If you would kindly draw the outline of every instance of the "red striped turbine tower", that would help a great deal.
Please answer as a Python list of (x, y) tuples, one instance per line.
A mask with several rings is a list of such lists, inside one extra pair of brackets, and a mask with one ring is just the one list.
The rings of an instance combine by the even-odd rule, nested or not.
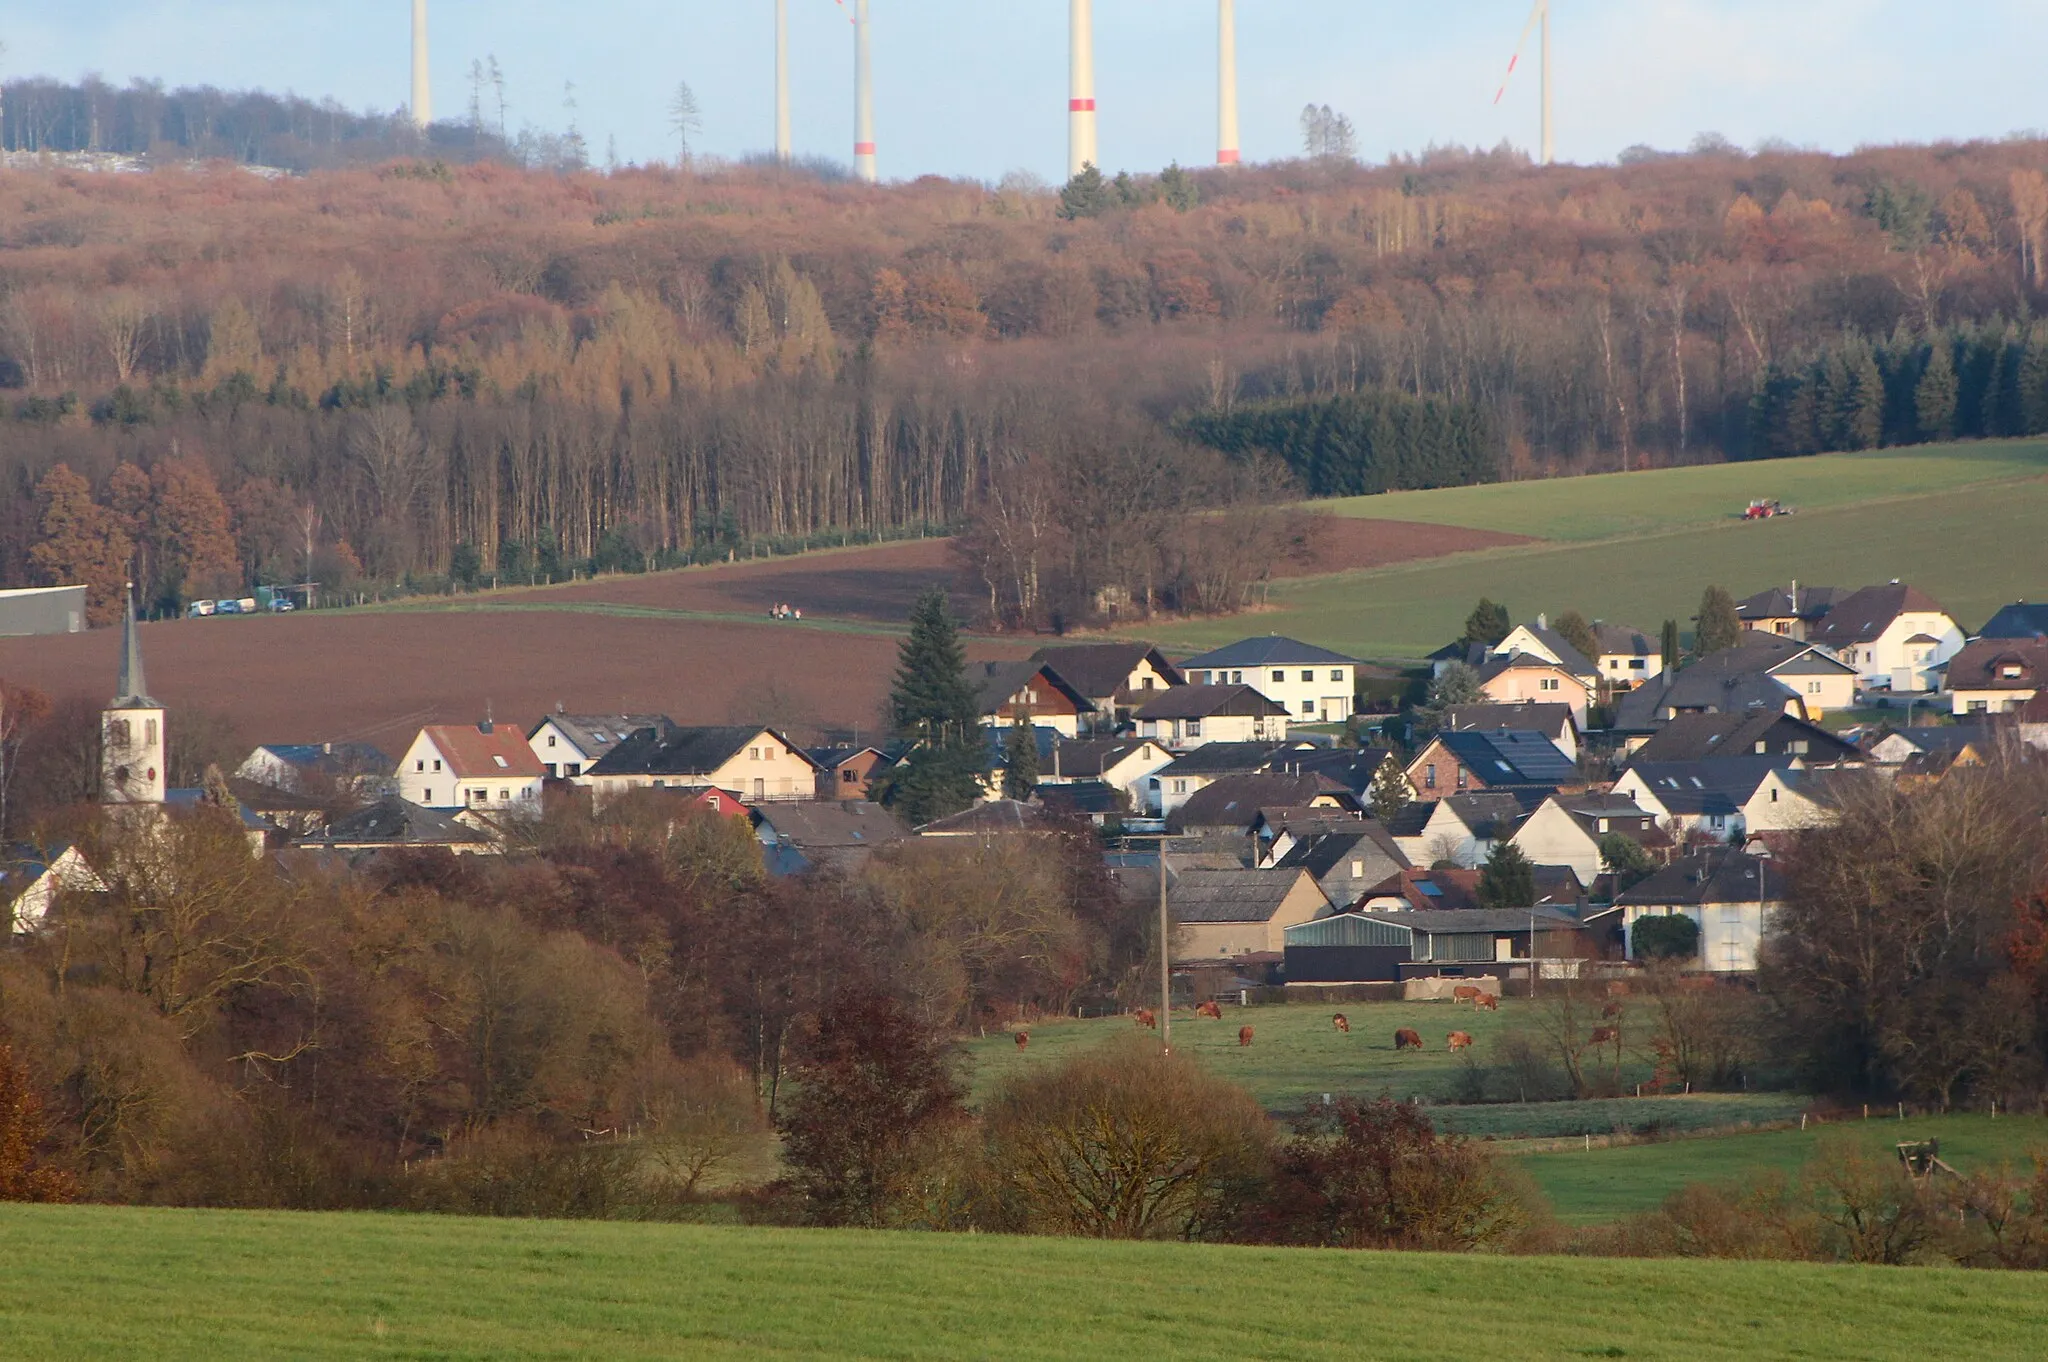
[[(874, 119), (873, 90), (869, 35), (870, 29), (868, 0), (855, 0), (849, 19), (854, 29), (856, 62), (855, 81), (856, 110), (855, 115), (854, 173), (860, 181), (871, 184), (878, 181)], [(836, 0), (843, 11), (847, 8), (846, 0)]]
[(1092, 11), (1092, 0), (1070, 0), (1069, 177), (1079, 175), (1087, 165), (1100, 165), (1097, 136)]
[(1236, 33), (1234, 0), (1219, 0), (1218, 116), (1219, 122), (1217, 164), (1221, 166), (1237, 165), (1240, 160)]

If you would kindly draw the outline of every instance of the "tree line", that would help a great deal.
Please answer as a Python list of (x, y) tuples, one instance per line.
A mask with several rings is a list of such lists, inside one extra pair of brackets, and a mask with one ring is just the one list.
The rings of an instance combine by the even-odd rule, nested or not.
[(1179, 427), (1190, 437), (1239, 458), (1256, 451), (1278, 458), (1311, 497), (1343, 497), (1406, 489), (1470, 485), (1499, 480), (1503, 463), (1499, 441), (1486, 412), (1475, 404), (1414, 397), (1399, 392), (1373, 391), (1323, 399), (1278, 400), (1245, 404), (1226, 411), (1199, 411), (1183, 417)]

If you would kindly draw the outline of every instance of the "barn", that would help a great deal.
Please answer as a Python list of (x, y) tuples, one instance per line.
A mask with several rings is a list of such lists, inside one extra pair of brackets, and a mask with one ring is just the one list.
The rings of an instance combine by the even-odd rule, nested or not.
[(77, 633), (86, 630), (86, 586), (80, 585), (0, 590), (0, 636), (9, 637)]
[(1547, 907), (1532, 909), (1492, 910), (1421, 910), (1339, 914), (1289, 927), (1284, 932), (1284, 970), (1288, 984), (1388, 982), (1418, 977), (1497, 973), (1497, 966), (1518, 965), (1526, 978), (1533, 932), (1547, 978), (1556, 960), (1582, 956), (1580, 923), (1572, 915)]

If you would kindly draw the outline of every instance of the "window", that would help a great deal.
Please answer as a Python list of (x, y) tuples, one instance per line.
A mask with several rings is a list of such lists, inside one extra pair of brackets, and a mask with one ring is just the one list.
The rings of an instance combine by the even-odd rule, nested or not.
[(433, 769), (437, 774), (443, 770), (443, 763), (441, 759), (435, 759), (433, 762)]
[(1754, 752), (1760, 755), (1767, 754), (1768, 750), (1768, 745), (1766, 741), (1760, 740), (1754, 744)]
[(2019, 665), (2007, 664), (2001, 668), (2001, 676), (2008, 679), (2018, 679), (2022, 673), (2022, 669)]
[(146, 719), (144, 723), (145, 745), (154, 746), (158, 740), (158, 725), (156, 719)]
[(652, 782), (652, 787), (658, 789), (666, 788), (666, 781), (661, 778), (655, 778)]
[(1462, 766), (1457, 769), (1455, 782), (1458, 789), (1462, 789), (1466, 788), (1468, 784), (1468, 772)]
[(1437, 782), (1437, 769), (1434, 763), (1426, 764), (1424, 775), (1424, 788), (1432, 790), (1436, 788)]
[(469, 802), (473, 804), (481, 804), (484, 796), (484, 791), (480, 789), (473, 789), (468, 792), (469, 798)]
[(1597, 821), (1598, 832), (1603, 835), (1610, 831), (1610, 819), (1602, 818)]
[(416, 771), (423, 772), (426, 770), (426, 764), (424, 759), (418, 759), (416, 762)]
[(1155, 690), (1155, 678), (1149, 675), (1142, 678), (1140, 689), (1147, 691)]
[(1774, 803), (1779, 802), (1779, 791), (1774, 788), (1769, 793), (1769, 802)]
[(499, 795), (500, 802), (509, 802), (511, 796), (509, 789), (501, 789)]
[(557, 778), (557, 767), (555, 763), (547, 763), (544, 767), (548, 779)]
[(1710, 816), (1710, 826), (1715, 830), (1724, 830), (1726, 823), (1726, 819), (1724, 815), (1720, 814), (1714, 814)]
[(1809, 744), (1807, 740), (1793, 740), (1789, 746), (1789, 750), (1796, 755), (1806, 755), (1809, 750)]
[(1188, 738), (1202, 737), (1202, 721), (1198, 719), (1188, 719), (1185, 725), (1185, 733)]
[(1980, 700), (1968, 701), (1968, 712), (1973, 713), (1983, 713), (1988, 712), (1988, 701)]
[(753, 761), (761, 761), (761, 748), (757, 746), (749, 748), (749, 759)]
[(1629, 665), (1631, 670), (1636, 671), (1647, 671), (1647, 659), (1638, 658), (1631, 659)]
[(1343, 669), (1339, 668), (1331, 668), (1329, 680), (1332, 682), (1341, 684), (1345, 679), (1345, 675)]
[(1820, 681), (1812, 681), (1807, 684), (1807, 693), (1811, 695), (1818, 695), (1822, 693), (1823, 685)]
[(549, 733), (547, 740), (547, 747), (554, 748), (557, 744), (557, 739), (555, 734)]
[(850, 768), (842, 768), (840, 772), (841, 784), (852, 785), (858, 783), (858, 777), (856, 772)]
[(1187, 781), (1184, 779), (1175, 779), (1173, 782), (1173, 793), (1178, 794), (1183, 794), (1187, 793)]
[(1231, 672), (1231, 684), (1243, 684), (1244, 680), (1244, 673), (1240, 670)]
[(422, 789), (422, 804), (431, 806), (433, 802), (433, 793), (431, 787)]
[(494, 754), (493, 759), (497, 767), (501, 769), (509, 769), (509, 763), (503, 755), (499, 754)]
[(564, 775), (568, 778), (574, 778), (582, 775), (582, 768), (580, 763), (564, 764)]
[(1608, 669), (1617, 671), (1621, 669), (1621, 659), (1617, 658), (1609, 658), (1607, 661)]
[(1302, 682), (1307, 683), (1313, 683), (1315, 678), (1314, 669), (1303, 669), (1301, 675)]
[(1557, 692), (1560, 688), (1560, 679), (1553, 677), (1540, 678), (1539, 689), (1545, 692)]
[(1284, 683), (1285, 679), (1285, 672), (1281, 669), (1274, 669), (1271, 673), (1271, 681), (1278, 683)]
[(1315, 706), (1313, 701), (1304, 699), (1301, 703), (1301, 712), (1305, 715), (1313, 715), (1315, 711)]

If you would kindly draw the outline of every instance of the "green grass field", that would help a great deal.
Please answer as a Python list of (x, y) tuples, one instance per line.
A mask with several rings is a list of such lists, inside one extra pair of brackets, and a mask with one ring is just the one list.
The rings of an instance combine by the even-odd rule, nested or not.
[(1940, 1139), (1943, 1159), (1964, 1174), (2009, 1163), (2020, 1169), (2034, 1152), (2048, 1152), (2048, 1120), (2037, 1116), (1991, 1118), (1987, 1115), (1909, 1116), (1902, 1121), (1880, 1109), (1870, 1118), (1795, 1129), (1752, 1132), (1578, 1151), (1523, 1154), (1518, 1161), (1550, 1198), (1560, 1220), (1591, 1224), (1653, 1209), (1672, 1193), (1691, 1183), (1725, 1183), (1765, 1169), (1795, 1174), (1825, 1136), (1853, 1139), (1888, 1159), (1900, 1140)]
[(1105, 1357), (1415, 1359), (1622, 1357), (1648, 1359), (2035, 1357), (2048, 1326), (2048, 1292), (2030, 1275), (1744, 1263), (1391, 1255), (904, 1233), (879, 1234), (651, 1225), (85, 1208), (0, 1207), (0, 1246), (10, 1282), (0, 1297), (0, 1354), (12, 1359), (697, 1358), (1088, 1359)]
[[(1392, 494), (1315, 504), (1340, 514), (1465, 526), (1534, 535), (1542, 542), (1272, 585), (1270, 609), (1254, 617), (1190, 621), (1151, 631), (1172, 647), (1205, 648), (1255, 632), (1279, 632), (1372, 659), (1416, 658), (1454, 637), (1479, 595), (1504, 601), (1518, 620), (1569, 609), (1654, 632), (1666, 617), (1688, 622), (1706, 585), (1718, 582), (1740, 596), (1790, 581), (1853, 587), (1901, 577), (1927, 590), (1971, 630), (2009, 600), (2048, 595), (2048, 562), (2014, 546), (2034, 543), (2048, 513), (2048, 443), (2029, 439)], [(1756, 524), (1735, 518), (1751, 497), (1773, 497), (1800, 508), (1795, 516)]]

